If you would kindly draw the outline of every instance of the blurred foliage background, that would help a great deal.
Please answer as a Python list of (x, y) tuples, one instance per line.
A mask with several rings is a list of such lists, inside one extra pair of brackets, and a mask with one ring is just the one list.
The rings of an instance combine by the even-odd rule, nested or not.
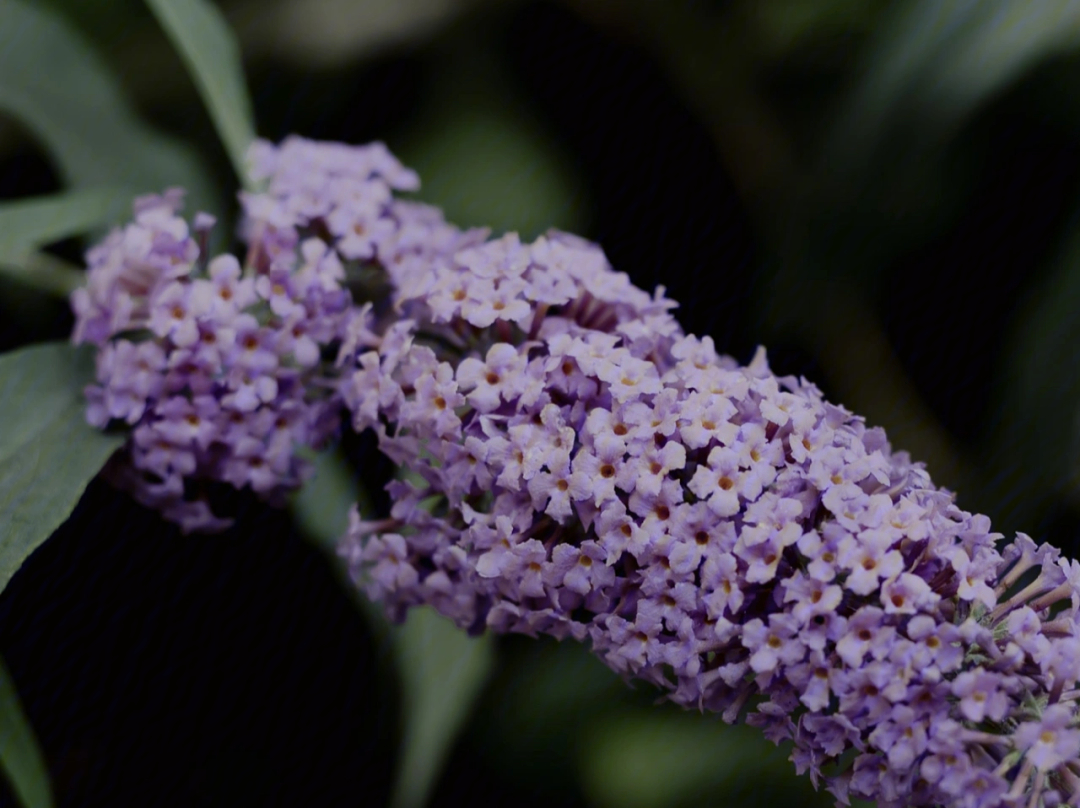
[[(764, 343), (776, 372), (805, 375), (922, 461), (964, 508), (987, 513), (1007, 536), (1018, 529), (1077, 554), (1080, 531), (1080, 2), (1061, 0), (219, 0), (239, 39), (260, 136), (278, 140), (289, 133), (357, 143), (382, 139), (424, 179), (420, 198), (443, 206), (453, 222), (535, 235), (554, 225), (600, 241), (615, 267), (646, 288), (666, 284), (687, 330), (708, 335), (742, 362)], [(512, 637), (477, 645), (423, 616), (390, 633), (342, 580), (326, 544), (344, 517), (339, 505), (363, 489), (375, 511), (389, 507), (381, 488), (393, 472), (365, 436), (349, 435), (341, 463), (287, 519), (250, 503), (226, 537), (186, 538), (97, 482), (64, 527), (32, 557), (0, 599), (0, 646), (43, 747), (58, 805), (435, 805), (457, 804), (652, 808), (831, 803), (793, 775), (785, 753), (748, 730), (660, 705), (647, 687), (629, 688), (579, 647)], [(237, 179), (182, 62), (141, 0), (33, 0), (31, 6), (72, 27), (111, 72), (143, 121), (190, 149), (178, 157), (203, 167), (190, 181), (195, 199), (227, 214)], [(0, 199), (15, 199), (114, 178), (157, 190), (154, 174), (125, 160), (72, 154), (29, 122), (8, 90), (36, 79), (44, 92), (79, 82), (39, 33), (0, 29)], [(67, 335), (72, 318), (59, 300), (3, 277), (0, 281), (0, 350)], [(103, 109), (87, 103), (68, 124), (110, 139)], [(49, 247), (43, 258), (79, 263), (87, 241), (71, 238)]]

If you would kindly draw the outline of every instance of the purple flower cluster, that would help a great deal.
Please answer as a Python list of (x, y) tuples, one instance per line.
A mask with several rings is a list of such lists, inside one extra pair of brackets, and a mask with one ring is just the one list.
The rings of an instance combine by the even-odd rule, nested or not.
[(394, 503), (389, 518), (365, 522), (355, 511), (341, 549), (357, 582), (399, 620), (412, 605), (430, 604), (464, 628), (585, 640), (614, 671), (660, 686), (675, 702), (759, 725), (771, 740), (793, 742), (793, 762), (845, 804), (854, 796), (886, 805), (1052, 805), (1080, 798), (1080, 745), (1076, 701), (1080, 694), (1080, 566), (1023, 536), (1000, 555), (987, 517), (964, 512), (904, 453), (892, 453), (883, 431), (829, 402), (806, 380), (775, 377), (761, 350), (747, 368), (716, 354), (711, 341), (682, 334), (660, 289), (651, 297), (610, 268), (598, 247), (563, 233), (551, 233), (526, 246), (512, 236), (447, 252), (394, 278), (393, 306), (356, 314), (341, 358), (352, 368), (341, 388), (356, 428), (375, 430), (382, 450), (409, 474), (388, 486)]
[(401, 166), (381, 144), (356, 147), (291, 138), (279, 147), (260, 141), (251, 148), (250, 159), (256, 179), (266, 182), (263, 192), (241, 195), (245, 216), (241, 228), (249, 249), (243, 264), (233, 255), (208, 256), (206, 246), (214, 218), (198, 213), (190, 225), (178, 213), (184, 196), (179, 189), (135, 200), (135, 219), (88, 252), (88, 283), (71, 296), (76, 319), (73, 341), (98, 345), (97, 384), (87, 389), (89, 422), (97, 427), (125, 424), (132, 434), (123, 454), (110, 465), (111, 475), (120, 485), (187, 531), (221, 529), (230, 523), (210, 508), (209, 487), (224, 483), (277, 502), (307, 476), (309, 468), (297, 449), (323, 445), (339, 428), (341, 405), (333, 360), (335, 346), (348, 336), (352, 302), (347, 275), (368, 264), (399, 272), (456, 234), (432, 208), (393, 199), (393, 190), (416, 187), (416, 176)]
[(438, 208), (393, 197), (393, 192), (415, 190), (420, 186), (416, 173), (402, 166), (381, 142), (358, 147), (338, 143), (315, 141), (292, 135), (276, 146), (265, 141), (256, 141), (248, 154), (252, 178), (267, 185), (260, 193), (240, 193), (244, 217), (240, 231), (252, 250), (247, 262), (264, 269), (280, 254), (291, 255), (305, 237), (317, 237), (333, 247), (341, 260), (351, 265), (371, 265), (390, 271), (394, 278), (418, 265), (426, 266), (435, 254), (454, 251), (464, 244), (483, 240), (487, 231), (463, 232), (445, 222)]
[(585, 640), (614, 671), (658, 686), (675, 702), (757, 725), (775, 742), (791, 741), (795, 766), (845, 802), (856, 796), (888, 805), (1049, 806), (1080, 800), (1080, 565), (1023, 535), (999, 554), (988, 518), (961, 511), (905, 453), (892, 453), (883, 432), (824, 398), (807, 380), (773, 375), (761, 351), (746, 368), (716, 353), (711, 341), (682, 334), (661, 288), (651, 296), (611, 269), (599, 247), (555, 231), (530, 244), (451, 227), (435, 208), (394, 198), (418, 182), (381, 144), (353, 147), (292, 138), (277, 146), (259, 141), (250, 152), (253, 175), (265, 188), (241, 196), (246, 258), (207, 255), (212, 217), (181, 218), (181, 191), (136, 199), (134, 220), (88, 252), (88, 286), (74, 293), (75, 341), (97, 345), (97, 383), (88, 388), (88, 421), (100, 427), (126, 425), (131, 438), (111, 469), (115, 480), (188, 531), (219, 529), (229, 522), (209, 506), (208, 491), (223, 483), (277, 501), (309, 473), (298, 449), (320, 445), (336, 434), (343, 405), (405, 474), (389, 486), (394, 502), (389, 518), (364, 522), (355, 510), (342, 549), (357, 581), (398, 619), (414, 605), (430, 604), (465, 628)]

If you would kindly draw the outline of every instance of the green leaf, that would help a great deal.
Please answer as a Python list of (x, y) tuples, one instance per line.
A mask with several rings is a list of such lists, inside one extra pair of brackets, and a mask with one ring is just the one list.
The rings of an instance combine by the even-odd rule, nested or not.
[(0, 0), (0, 108), (26, 125), (55, 160), (59, 172), (66, 183), (79, 189), (107, 185), (131, 187), (140, 193), (157, 192), (177, 184), (188, 189), (190, 207), (214, 212), (219, 195), (202, 162), (187, 146), (152, 129), (134, 113), (104, 62), (62, 18), (41, 4), (21, 0)]
[[(1057, 254), (1052, 271), (1033, 290), (1019, 310), (1006, 337), (1003, 367), (993, 399), (998, 404), (995, 412), (992, 456), (984, 459), (984, 466), (998, 470), (988, 482), (987, 500), (995, 504), (996, 527), (1008, 534), (1015, 530), (1034, 531), (1058, 498), (1075, 510), (1080, 510), (1080, 317), (1076, 316), (1080, 299), (1080, 231), (1074, 227)], [(1069, 220), (1077, 222), (1078, 207)]]
[(829, 37), (860, 35), (873, 27), (882, 8), (882, 0), (759, 0), (751, 6), (760, 40), (771, 59), (790, 57), (795, 50), (817, 40), (827, 42)]
[(422, 200), (440, 206), (449, 220), (464, 226), (488, 226), (495, 232), (520, 232), (522, 239), (531, 239), (552, 227), (573, 230), (581, 223), (580, 197), (571, 174), (550, 145), (511, 113), (494, 110), (464, 110), (448, 110), (433, 117), (422, 127), (423, 137), (400, 150), (406, 163), (417, 170), (423, 179)]
[(402, 677), (405, 726), (403, 738), (403, 755), (397, 774), (392, 808), (420, 808), (425, 805), (455, 741), (490, 672), (494, 659), (492, 642), (489, 634), (473, 639), (428, 607), (411, 610), (404, 625), (392, 635)]
[(71, 512), (85, 488), (111, 454), (122, 444), (120, 437), (103, 433), (86, 424), (83, 386), (92, 380), (92, 351), (75, 348), (65, 343), (46, 343), (0, 355), (0, 494), (0, 592), (7, 584), (26, 558), (58, 528)]
[(885, 268), (895, 265), (896, 255), (941, 233), (962, 211), (974, 189), (984, 161), (982, 137), (965, 129), (981, 108), (1038, 63), (1080, 44), (1080, 4), (1072, 0), (918, 0), (889, 4), (866, 44), (862, 61), (852, 72), (851, 87), (826, 125), (821, 148), (813, 159), (813, 176), (792, 198), (798, 209), (786, 231), (773, 237), (773, 243), (805, 242), (805, 272), (831, 276), (847, 284), (869, 282), (871, 295)]
[(0, 202), (0, 256), (10, 256), (41, 247), (66, 237), (82, 234), (92, 229), (113, 223), (128, 216), (131, 210), (131, 189), (111, 188), (92, 188), (10, 201)]
[(492, 765), (514, 781), (534, 783), (539, 802), (559, 803), (559, 794), (578, 790), (579, 743), (586, 731), (607, 714), (634, 708), (642, 699), (647, 705), (654, 700), (656, 691), (646, 687), (633, 689), (581, 643), (556, 641), (548, 636), (512, 645), (505, 657), (501, 658), (497, 683), (487, 692), (470, 730)]
[[(25, 252), (6, 255), (0, 252), (0, 273), (14, 279), (28, 287), (60, 297), (67, 297), (77, 288), (83, 285), (86, 279), (85, 272), (63, 260), (47, 252)], [(5, 298), (5, 304), (12, 304), (12, 300)]]
[(22, 710), (14, 683), (2, 661), (0, 661), (0, 764), (23, 808), (51, 808), (53, 801), (47, 770), (32, 730)]
[[(494, 662), (491, 637), (471, 638), (429, 608), (411, 610), (403, 626), (388, 626), (379, 607), (359, 595), (360, 608), (380, 632), (389, 634), (403, 690), (404, 730), (401, 763), (397, 772), (393, 808), (420, 808), (424, 805), (458, 734), (468, 716)], [(347, 528), (349, 508), (359, 502), (362, 513), (371, 514), (367, 499), (351, 469), (338, 451), (327, 451), (309, 457), (315, 466), (315, 476), (294, 496), (291, 505), (295, 519), (312, 541), (330, 553)]]
[(347, 530), (349, 511), (353, 505), (359, 505), (361, 513), (370, 513), (372, 507), (355, 473), (350, 467), (339, 449), (335, 447), (321, 452), (303, 450), (302, 455), (314, 468), (314, 477), (293, 494), (290, 504), (294, 517), (305, 535), (323, 549), (333, 552), (338, 541)]
[(740, 804), (751, 798), (753, 804), (825, 806), (834, 802), (827, 794), (814, 792), (808, 778), (798, 778), (787, 758), (789, 753), (766, 741), (757, 728), (725, 725), (717, 717), (656, 707), (612, 713), (588, 727), (579, 742), (582, 783), (590, 804), (602, 808), (666, 808), (670, 806), (704, 804)]
[(469, 33), (454, 48), (410, 136), (394, 149), (406, 164), (416, 169), (423, 180), (421, 200), (442, 207), (447, 219), (461, 226), (490, 227), (495, 233), (513, 231), (530, 240), (552, 227), (580, 232), (588, 205), (584, 187), (568, 156), (552, 145), (555, 139), (544, 135), (543, 126), (503, 78), (497, 62), (483, 42), (474, 42)]
[(237, 41), (218, 8), (208, 0), (145, 0), (183, 59), (199, 91), (229, 155), (238, 176), (246, 186), (249, 182), (246, 168), (245, 155), (255, 136), (252, 108), (243, 73), (240, 49)]
[(132, 194), (129, 190), (117, 188), (94, 188), (0, 203), (0, 272), (40, 290), (64, 296), (85, 282), (85, 273), (48, 253), (33, 252), (38, 248), (68, 236), (77, 235), (124, 218), (129, 214)]
[(1041, 59), (1075, 47), (1080, 39), (1080, 3), (1070, 0), (922, 0), (896, 4), (879, 26), (880, 35), (867, 47), (868, 60), (860, 72), (861, 77), (835, 122), (825, 164), (848, 167), (861, 174), (871, 160), (884, 164), (895, 160), (893, 149), (899, 142), (908, 151), (919, 151), (942, 142), (957, 129), (979, 105)]

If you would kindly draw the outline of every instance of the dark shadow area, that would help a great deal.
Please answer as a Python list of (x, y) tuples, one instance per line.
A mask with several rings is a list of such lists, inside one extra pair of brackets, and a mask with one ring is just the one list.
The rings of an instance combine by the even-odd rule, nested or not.
[(327, 560), (298, 537), (282, 513), (252, 504), (229, 532), (214, 536), (185, 536), (104, 483), (94, 482), (65, 526), (29, 559), (0, 598), (0, 646), (50, 767), (58, 805), (266, 806), (386, 804), (396, 755), (398, 699), (393, 678), (385, 675), (386, 657), (346, 594), (339, 588)]

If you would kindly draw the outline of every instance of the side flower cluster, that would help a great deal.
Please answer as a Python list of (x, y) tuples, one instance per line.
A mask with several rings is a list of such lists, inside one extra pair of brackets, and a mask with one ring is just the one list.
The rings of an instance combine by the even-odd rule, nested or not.
[(87, 285), (71, 296), (76, 318), (73, 342), (97, 345), (97, 384), (87, 388), (87, 418), (94, 426), (128, 428), (131, 436), (122, 454), (109, 465), (113, 480), (187, 531), (221, 529), (230, 523), (209, 504), (214, 486), (246, 488), (275, 503), (308, 476), (308, 466), (297, 450), (326, 443), (339, 429), (341, 404), (333, 361), (336, 347), (347, 335), (353, 301), (349, 281), (369, 266), (405, 267), (456, 234), (433, 208), (395, 200), (392, 192), (416, 187), (416, 175), (401, 166), (381, 144), (359, 147), (289, 138), (280, 147), (258, 141), (249, 154), (254, 176), (266, 185), (262, 192), (241, 195), (244, 217), (240, 228), (248, 248), (243, 263), (233, 255), (210, 256), (206, 250), (214, 218), (199, 213), (190, 224), (179, 215), (183, 194), (179, 189), (135, 200), (134, 221), (112, 232), (88, 253)]
[(430, 604), (464, 628), (584, 640), (614, 671), (659, 686), (674, 702), (756, 724), (774, 741), (792, 741), (794, 764), (845, 802), (853, 796), (889, 805), (1053, 805), (1080, 797), (1080, 736), (1075, 699), (1080, 695), (1080, 567), (1022, 535), (1000, 555), (987, 517), (964, 512), (904, 453), (892, 453), (883, 431), (824, 399), (808, 381), (772, 374), (761, 351), (746, 368), (716, 353), (711, 341), (682, 334), (661, 291), (650, 297), (610, 268), (598, 247), (565, 234), (551, 233), (526, 246), (512, 236), (461, 249), (394, 278), (393, 307), (356, 314), (340, 358), (351, 370), (340, 388), (357, 429), (374, 429), (382, 450), (409, 474), (389, 485), (394, 505), (388, 518), (365, 522), (355, 511), (340, 550), (358, 583), (399, 620), (412, 605)]

